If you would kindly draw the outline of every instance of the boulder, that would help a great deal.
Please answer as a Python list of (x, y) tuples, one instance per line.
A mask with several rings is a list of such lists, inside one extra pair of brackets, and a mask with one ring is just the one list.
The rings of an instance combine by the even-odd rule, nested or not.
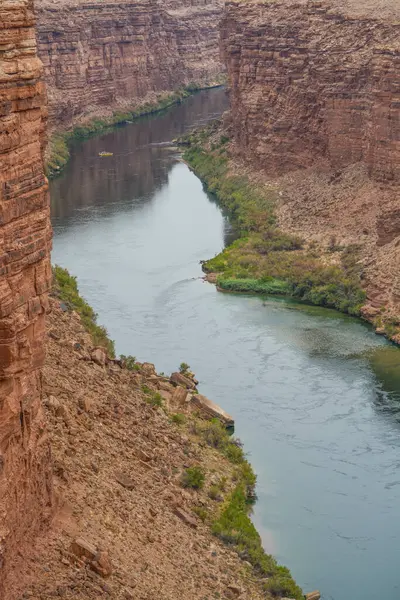
[(177, 405), (182, 406), (183, 406), (188, 403), (188, 398), (189, 394), (188, 394), (187, 390), (179, 386), (177, 387), (176, 387), (172, 396), (172, 402)]
[(232, 427), (234, 424), (234, 419), (220, 407), (216, 404), (203, 395), (197, 394), (192, 396), (191, 400), (191, 404), (196, 406), (202, 412), (207, 416), (211, 418), (216, 418), (220, 420), (226, 427)]
[(141, 369), (144, 374), (148, 376), (156, 375), (156, 371), (155, 366), (154, 364), (145, 362), (141, 364)]
[(320, 600), (321, 596), (320, 592), (317, 590), (306, 594), (305, 597), (306, 600)]
[(77, 557), (78, 559), (88, 563), (91, 569), (103, 577), (109, 577), (112, 573), (112, 564), (108, 552), (95, 546), (83, 538), (77, 538), (72, 543), (70, 549), (71, 553)]
[(112, 574), (113, 570), (111, 561), (108, 552), (104, 550), (99, 550), (96, 555), (95, 560), (91, 561), (90, 564), (91, 569), (101, 576), (104, 577), (108, 577)]
[(178, 372), (175, 372), (171, 374), (170, 381), (175, 385), (180, 386), (187, 389), (195, 389), (195, 384), (193, 380)]
[(91, 353), (91, 360), (95, 363), (102, 367), (106, 365), (107, 359), (107, 355), (104, 349), (100, 347), (96, 347)]
[(97, 552), (96, 547), (89, 542), (83, 538), (76, 538), (71, 545), (70, 551), (76, 556), (81, 559), (94, 560), (96, 556)]
[(116, 480), (121, 486), (130, 491), (134, 489), (135, 487), (135, 482), (128, 476), (122, 473), (118, 473), (117, 475), (116, 473)]
[(198, 526), (197, 520), (191, 515), (187, 513), (182, 509), (178, 507), (175, 507), (174, 512), (175, 515), (179, 517), (182, 521), (188, 525), (193, 528), (197, 528)]

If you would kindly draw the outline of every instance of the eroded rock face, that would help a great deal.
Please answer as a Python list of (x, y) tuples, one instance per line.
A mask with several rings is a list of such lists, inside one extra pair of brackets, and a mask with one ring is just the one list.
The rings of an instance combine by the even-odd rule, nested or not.
[(341, 244), (362, 244), (368, 302), (376, 308), (385, 303), (400, 315), (399, 287), (400, 283), (400, 40), (399, 31), (400, 5), (394, 1), (333, 0), (313, 2), (306, 0), (265, 1), (228, 1), (222, 25), (222, 50), (228, 69), (232, 108), (229, 121), (237, 155), (276, 181), (280, 177), (282, 202), (278, 209), (280, 224), (285, 229), (324, 241), (334, 237)]
[(39, 54), (44, 64), (48, 90), (50, 126), (68, 125), (80, 118), (105, 115), (116, 110), (131, 107), (140, 100), (158, 92), (176, 89), (191, 82), (210, 82), (222, 69), (219, 56), (218, 37), (218, 26), (222, 11), (223, 0), (110, 0), (99, 3), (88, 0), (35, 0), (38, 17), (38, 34)]
[(44, 522), (50, 508), (52, 495), (49, 452), (41, 403), (41, 368), (44, 358), (44, 319), (51, 276), (50, 255), (51, 236), (47, 182), (44, 176), (42, 154), (44, 137), (45, 99), (41, 64), (36, 55), (36, 49), (32, 0), (2, 0), (0, 4), (0, 337), (0, 597), (7, 597), (5, 582), (17, 553)]

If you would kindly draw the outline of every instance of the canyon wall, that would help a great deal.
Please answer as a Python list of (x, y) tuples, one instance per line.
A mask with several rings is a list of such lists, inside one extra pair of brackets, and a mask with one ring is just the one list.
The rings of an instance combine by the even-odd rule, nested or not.
[(44, 64), (48, 91), (50, 127), (59, 127), (88, 117), (108, 115), (115, 110), (133, 107), (141, 99), (150, 98), (158, 92), (170, 91), (193, 82), (202, 83), (212, 82), (223, 71), (219, 56), (218, 35), (218, 26), (222, 13), (223, 0), (111, 0), (100, 2), (85, 0), (36, 0), (39, 54)]
[(44, 357), (44, 317), (48, 301), (47, 296), (51, 278), (50, 259), (51, 236), (47, 182), (44, 176), (42, 155), (44, 139), (45, 99), (41, 65), (36, 55), (33, 6), (32, 0), (2, 0), (0, 6), (0, 400), (0, 598), (6, 598), (5, 582), (18, 556), (29, 544), (31, 537), (45, 523), (52, 501), (52, 493), (49, 449), (41, 403), (41, 368)]
[(228, 1), (222, 26), (222, 51), (227, 65), (231, 97), (230, 125), (236, 154), (270, 178), (279, 178), (282, 200), (278, 209), (281, 225), (285, 228), (325, 242), (333, 236), (341, 244), (361, 244), (370, 314), (376, 313), (384, 303), (400, 314), (400, 5), (392, 0), (378, 1), (338, 0), (311, 2), (304, 0)]

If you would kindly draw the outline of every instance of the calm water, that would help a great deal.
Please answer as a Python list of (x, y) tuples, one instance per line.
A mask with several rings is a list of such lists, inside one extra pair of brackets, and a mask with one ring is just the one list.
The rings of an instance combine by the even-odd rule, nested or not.
[[(70, 269), (78, 277), (81, 291), (99, 314), (99, 318), (116, 341), (117, 351), (155, 362), (159, 371), (172, 372), (182, 361), (189, 362), (201, 381), (201, 391), (226, 408), (236, 419), (236, 432), (244, 441), (259, 477), (259, 500), (254, 517), (267, 549), (288, 565), (306, 592), (319, 587), (327, 600), (397, 600), (400, 596), (400, 573), (398, 555), (400, 539), (400, 353), (360, 322), (328, 310), (301, 306), (279, 299), (266, 299), (221, 294), (201, 279), (200, 260), (217, 254), (232, 234), (228, 223), (213, 200), (205, 194), (198, 179), (180, 162), (177, 150), (157, 143), (169, 141), (190, 127), (214, 117), (226, 108), (226, 97), (222, 89), (199, 94), (162, 116), (149, 118), (78, 146), (65, 173), (52, 183), (54, 239), (53, 261)], [(97, 158), (100, 150), (115, 152), (112, 158)]]

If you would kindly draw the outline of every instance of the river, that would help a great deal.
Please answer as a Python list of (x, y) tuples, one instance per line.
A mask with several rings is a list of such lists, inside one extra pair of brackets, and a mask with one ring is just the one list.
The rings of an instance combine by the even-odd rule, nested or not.
[[(400, 351), (375, 334), (368, 325), (330, 310), (296, 304), (283, 299), (221, 294), (201, 279), (200, 260), (216, 255), (234, 234), (214, 199), (206, 194), (200, 182), (181, 160), (177, 150), (161, 144), (223, 112), (228, 104), (223, 89), (202, 92), (168, 111), (89, 140), (73, 148), (71, 160), (63, 174), (51, 183), (54, 241), (53, 262), (62, 265), (78, 277), (80, 289), (116, 342), (117, 352), (154, 362), (158, 370), (168, 373), (187, 361), (200, 379), (200, 390), (235, 416), (237, 434), (242, 439), (258, 476), (258, 502), (253, 516), (267, 550), (288, 566), (304, 591), (321, 588), (324, 600), (399, 600), (400, 576), (397, 553), (400, 539)], [(113, 151), (113, 157), (98, 158), (100, 150)]]

